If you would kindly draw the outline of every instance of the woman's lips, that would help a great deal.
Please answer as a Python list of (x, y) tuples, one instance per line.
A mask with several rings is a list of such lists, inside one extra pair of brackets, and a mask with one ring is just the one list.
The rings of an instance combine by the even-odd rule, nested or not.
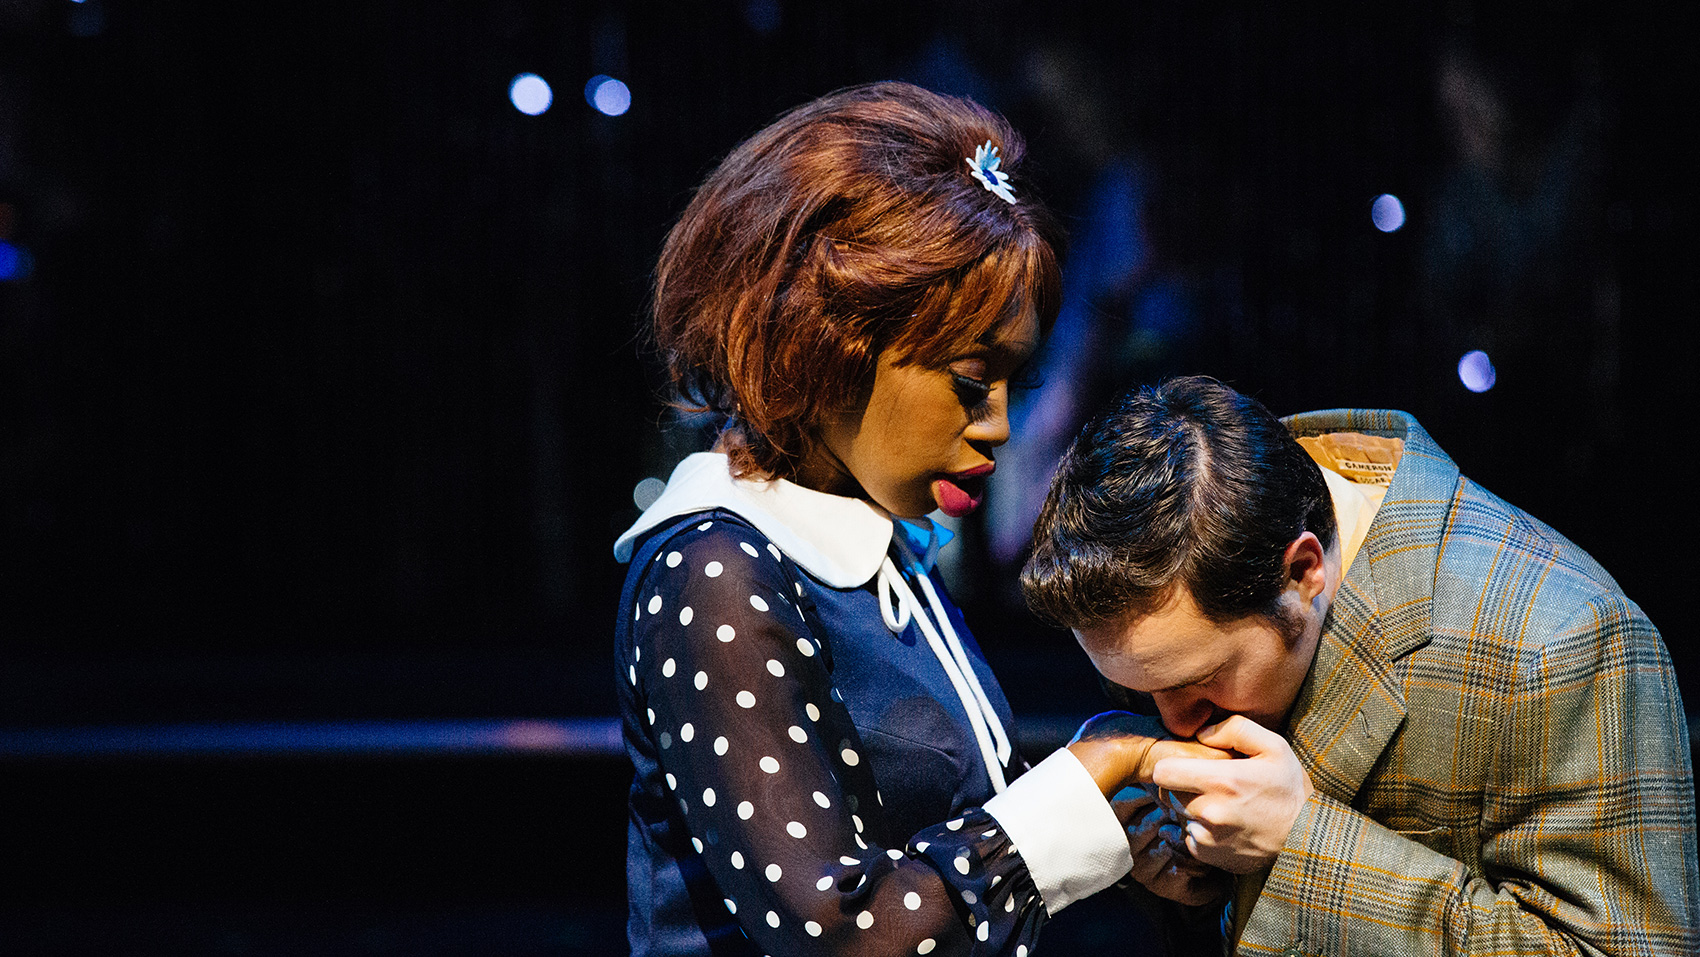
[(960, 472), (935, 480), (932, 484), (932, 492), (939, 509), (952, 518), (962, 518), (974, 511), (982, 503), (986, 478), (994, 471), (995, 464), (988, 463), (982, 466)]

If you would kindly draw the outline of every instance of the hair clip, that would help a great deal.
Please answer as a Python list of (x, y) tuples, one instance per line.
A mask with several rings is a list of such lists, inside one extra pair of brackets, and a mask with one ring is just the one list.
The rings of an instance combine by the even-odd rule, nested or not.
[(999, 150), (989, 138), (984, 145), (976, 147), (974, 157), (964, 159), (970, 167), (972, 176), (976, 179), (990, 192), (1013, 205), (1017, 201), (1008, 184), (1010, 177), (999, 169), (1000, 163)]

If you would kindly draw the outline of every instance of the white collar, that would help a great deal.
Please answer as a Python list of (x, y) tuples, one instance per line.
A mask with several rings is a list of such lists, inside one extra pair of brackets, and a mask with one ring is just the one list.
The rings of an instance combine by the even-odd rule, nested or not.
[[(706, 452), (689, 455), (675, 469), (664, 492), (615, 543), (614, 554), (620, 562), (630, 561), (638, 537), (676, 517), (722, 507), (743, 517), (809, 573), (834, 588), (855, 588), (876, 577), (894, 534), (892, 516), (864, 500), (815, 491), (785, 480), (753, 481), (731, 477), (725, 454)], [(923, 518), (913, 523), (930, 531), (932, 523)]]

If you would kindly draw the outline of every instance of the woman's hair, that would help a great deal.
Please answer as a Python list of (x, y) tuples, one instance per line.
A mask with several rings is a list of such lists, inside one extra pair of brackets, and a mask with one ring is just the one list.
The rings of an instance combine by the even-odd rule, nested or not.
[(723, 416), (722, 440), (735, 474), (793, 478), (824, 415), (864, 396), (880, 353), (893, 347), (902, 362), (939, 365), (1006, 320), (1031, 312), (1047, 332), (1061, 302), (1052, 219), (1020, 178), (1010, 183), (1019, 200), (1012, 205), (982, 186), (967, 162), (986, 141), (999, 148), (1003, 172), (1019, 165), (1025, 144), (1005, 120), (970, 100), (939, 95), (909, 84), (889, 82), (848, 88), (797, 107), (737, 147), (704, 182), (666, 240), (656, 271), (653, 306), (655, 344), (666, 361), (676, 407)]

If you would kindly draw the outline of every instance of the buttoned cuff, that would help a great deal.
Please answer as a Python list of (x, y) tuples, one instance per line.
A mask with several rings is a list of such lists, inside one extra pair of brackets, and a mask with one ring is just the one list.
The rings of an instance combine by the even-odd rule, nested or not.
[(1054, 916), (1069, 904), (1104, 889), (1128, 873), (1133, 863), (1126, 833), (1093, 778), (1067, 747), (1057, 750), (983, 805), (985, 811), (998, 821), (1020, 853), (1050, 915)]

